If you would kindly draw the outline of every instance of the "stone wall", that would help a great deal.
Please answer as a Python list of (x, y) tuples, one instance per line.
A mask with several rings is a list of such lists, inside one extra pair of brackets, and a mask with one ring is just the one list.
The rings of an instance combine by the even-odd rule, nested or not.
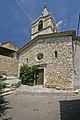
[(48, 33), (53, 33), (52, 29), (51, 28), (50, 26), (49, 28), (36, 33), (37, 34), (32, 35), (32, 39), (39, 35), (45, 34)]
[[(70, 36), (59, 36), (61, 37), (56, 37), (41, 39), (38, 40), (32, 44), (26, 49), (20, 53), (19, 58), (19, 68), (24, 64), (22, 63), (26, 64), (26, 63), (30, 66), (35, 65), (39, 65), (39, 66), (41, 65), (44, 69), (44, 85), (48, 87), (52, 87), (56, 88), (65, 89), (70, 88), (71, 90), (74, 86), (74, 76), (73, 63), (73, 59), (72, 42), (72, 37)], [(39, 52), (40, 54), (40, 52), (44, 54), (44, 56), (42, 60), (40, 61), (38, 61), (36, 57)], [(55, 56), (55, 51), (57, 51), (57, 59)]]
[(74, 85), (75, 89), (80, 89), (80, 39), (78, 42), (77, 38), (74, 42), (74, 68), (75, 78)]
[(18, 60), (17, 60), (14, 58), (12, 58), (0, 55), (0, 71), (2, 71), (6, 73), (8, 75), (16, 75), (14, 76), (18, 75), (18, 64), (19, 64)]
[[(32, 35), (31, 39), (34, 39), (36, 36), (46, 34), (52, 33), (56, 31), (57, 31), (56, 24), (56, 23), (51, 14), (46, 15), (45, 17), (43, 16), (38, 19), (37, 18), (37, 22), (36, 20), (32, 25)], [(41, 19), (43, 22), (43, 29), (39, 31), (38, 30), (38, 26)]]

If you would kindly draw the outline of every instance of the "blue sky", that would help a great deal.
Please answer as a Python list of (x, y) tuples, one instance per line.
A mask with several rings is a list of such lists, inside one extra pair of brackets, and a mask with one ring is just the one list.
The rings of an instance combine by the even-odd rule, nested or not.
[[(36, 18), (40, 16), (43, 10), (43, 0), (4, 0), (0, 0), (0, 42), (12, 41), (10, 42), (12, 42), (19, 47), (21, 47), (27, 43), (31, 38), (31, 25), (32, 21), (36, 20)], [(77, 28), (78, 15), (80, 11), (80, 0), (44, 0), (47, 4), (47, 8), (50, 13), (51, 11), (56, 21), (58, 27), (58, 31), (64, 31), (73, 29), (76, 30)], [(17, 2), (17, 1), (20, 3), (19, 5)]]

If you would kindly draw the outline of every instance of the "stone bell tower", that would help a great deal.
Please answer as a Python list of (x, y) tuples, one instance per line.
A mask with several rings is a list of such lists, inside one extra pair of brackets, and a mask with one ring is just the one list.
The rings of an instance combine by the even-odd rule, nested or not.
[(46, 4), (44, 4), (44, 9), (41, 16), (35, 21), (32, 23), (32, 32), (31, 39), (33, 39), (37, 36), (40, 35), (53, 33), (57, 31), (56, 23), (54, 17), (53, 18), (52, 13), (49, 13), (47, 9)]

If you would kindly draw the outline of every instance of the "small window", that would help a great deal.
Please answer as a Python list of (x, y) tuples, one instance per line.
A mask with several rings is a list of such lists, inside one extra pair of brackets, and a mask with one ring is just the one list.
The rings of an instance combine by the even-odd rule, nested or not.
[(13, 54), (11, 54), (10, 57), (13, 58)]
[(55, 51), (55, 58), (57, 58), (57, 51)]
[(42, 30), (43, 28), (43, 21), (41, 20), (38, 25), (38, 31)]
[(16, 54), (16, 58), (19, 59), (19, 54)]
[(26, 58), (26, 62), (28, 65), (28, 58)]

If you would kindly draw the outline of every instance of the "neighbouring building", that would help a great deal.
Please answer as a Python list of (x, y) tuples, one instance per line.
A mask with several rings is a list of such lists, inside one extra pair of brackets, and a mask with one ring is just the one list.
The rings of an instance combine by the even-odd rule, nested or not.
[(18, 75), (18, 63), (19, 63), (17, 59), (16, 58), (16, 53), (19, 49), (17, 46), (10, 42), (6, 42), (4, 43), (0, 43), (0, 72), (4, 73), (8, 75)]
[(43, 85), (46, 87), (50, 87), (58, 89), (73, 89), (80, 88), (80, 49), (80, 38), (76, 36), (76, 31), (73, 30), (61, 32), (57, 32), (56, 22), (54, 18), (51, 13), (48, 12), (47, 9), (46, 5), (44, 5), (44, 9), (41, 16), (38, 19), (32, 23), (32, 32), (31, 39), (27, 44), (17, 51), (17, 55), (19, 56), (19, 69), (20, 71), (20, 67), (24, 64), (26, 64), (29, 66), (35, 66), (35, 64), (38, 68), (37, 75), (36, 85)]
[(13, 57), (11, 58), (15, 57), (16, 50), (17, 51), (20, 49), (18, 47), (9, 41), (8, 42), (0, 43), (0, 55), (11, 57)]

